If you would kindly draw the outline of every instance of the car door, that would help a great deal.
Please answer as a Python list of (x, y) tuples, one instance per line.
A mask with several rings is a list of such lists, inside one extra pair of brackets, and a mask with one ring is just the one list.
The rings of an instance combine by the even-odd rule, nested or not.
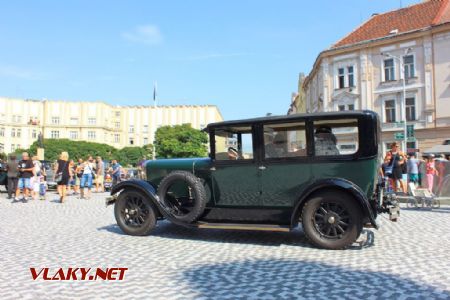
[(308, 155), (306, 121), (294, 121), (296, 122), (264, 124), (262, 127), (264, 146), (260, 165), (261, 173), (261, 201), (263, 206), (268, 207), (289, 207), (293, 206), (301, 194), (311, 181), (311, 166), (310, 159)]
[[(221, 128), (216, 129), (214, 134), (215, 152), (213, 165), (211, 169), (211, 174), (213, 181), (213, 193), (216, 206), (229, 207), (257, 206), (261, 205), (261, 201), (260, 172), (254, 147), (255, 141), (254, 127), (250, 125), (244, 126)], [(233, 150), (229, 152), (229, 148), (233, 148)]]

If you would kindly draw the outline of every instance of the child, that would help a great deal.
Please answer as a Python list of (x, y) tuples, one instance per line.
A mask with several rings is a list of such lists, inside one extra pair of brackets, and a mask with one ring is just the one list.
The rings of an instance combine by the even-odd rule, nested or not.
[(40, 176), (40, 181), (39, 190), (40, 200), (45, 200), (45, 196), (47, 188), (47, 184), (45, 180), (45, 176)]

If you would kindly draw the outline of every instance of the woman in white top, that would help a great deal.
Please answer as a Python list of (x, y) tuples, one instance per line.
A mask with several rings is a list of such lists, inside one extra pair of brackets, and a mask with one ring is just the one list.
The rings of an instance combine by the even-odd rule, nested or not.
[[(91, 195), (91, 191), (93, 179), (95, 172), (95, 165), (92, 156), (88, 156), (90, 157), (83, 163), (83, 173), (81, 179), (80, 187), (81, 197), (82, 198), (90, 199)], [(86, 187), (87, 189), (87, 194), (86, 191)]]

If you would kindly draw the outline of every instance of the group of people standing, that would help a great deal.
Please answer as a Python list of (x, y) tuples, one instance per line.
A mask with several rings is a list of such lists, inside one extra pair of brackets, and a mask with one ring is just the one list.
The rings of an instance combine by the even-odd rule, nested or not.
[[(33, 199), (35, 200), (40, 196), (44, 200), (47, 185), (46, 180), (52, 179), (56, 181), (59, 197), (59, 201), (63, 203), (70, 189), (73, 188), (73, 194), (78, 195), (79, 193), (81, 199), (90, 199), (91, 195), (91, 190), (95, 182), (95, 192), (104, 192), (105, 163), (99, 155), (95, 160), (89, 155), (86, 160), (80, 158), (75, 164), (74, 160), (69, 160), (69, 156), (68, 152), (62, 152), (54, 165), (54, 178), (47, 178), (46, 170), (42, 163), (37, 156), (30, 158), (28, 152), (23, 152), (21, 161), (17, 161), (16, 155), (10, 155), (6, 167), (8, 182), (8, 199), (12, 199), (14, 194), (14, 201), (25, 201)], [(120, 180), (121, 176), (121, 167), (116, 160), (112, 160), (111, 171), (113, 184), (117, 184)]]
[(447, 160), (444, 155), (441, 156), (437, 159), (431, 154), (418, 159), (414, 153), (407, 155), (399, 150), (399, 145), (395, 142), (391, 145), (391, 149), (385, 154), (384, 161), (379, 171), (380, 177), (389, 179), (389, 186), (394, 190), (392, 191), (407, 193), (408, 191), (408, 183), (413, 183), (417, 187), (427, 188), (430, 192), (434, 192), (440, 188), (446, 174), (445, 172)]

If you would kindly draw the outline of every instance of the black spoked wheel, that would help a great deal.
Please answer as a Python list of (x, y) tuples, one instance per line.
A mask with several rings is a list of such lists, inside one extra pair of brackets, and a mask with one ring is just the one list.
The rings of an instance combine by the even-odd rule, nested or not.
[(356, 241), (362, 230), (362, 214), (359, 206), (355, 199), (348, 195), (342, 192), (324, 192), (310, 199), (305, 205), (302, 212), (302, 223), (305, 234), (310, 241), (317, 246), (328, 249), (343, 249), (349, 246)]
[(322, 202), (319, 206), (314, 213), (314, 220), (313, 218), (314, 225), (319, 234), (324, 237), (330, 239), (340, 239), (346, 232), (349, 228), (350, 222), (350, 217), (349, 213), (346, 208), (341, 205), (337, 203), (329, 202)]
[(144, 195), (139, 192), (124, 190), (119, 196), (115, 205), (115, 214), (116, 220), (120, 228), (126, 233), (132, 235), (147, 235), (156, 226), (156, 218), (154, 209), (149, 200), (145, 199)]

